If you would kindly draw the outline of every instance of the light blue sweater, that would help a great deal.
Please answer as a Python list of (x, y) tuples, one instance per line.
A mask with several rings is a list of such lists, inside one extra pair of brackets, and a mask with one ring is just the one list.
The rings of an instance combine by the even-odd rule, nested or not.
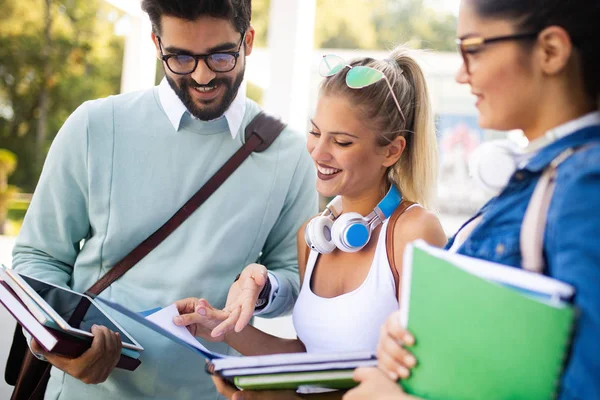
[[(81, 291), (88, 289), (98, 278), (161, 225), (242, 145), (243, 131), (233, 140), (225, 118), (206, 123), (184, 115), (179, 131), (174, 130), (159, 102), (158, 91), (154, 89), (84, 103), (67, 120), (53, 143), (13, 253), (13, 266), (17, 271)], [(289, 313), (298, 294), (296, 234), (301, 224), (317, 212), (314, 167), (305, 149), (304, 136), (286, 129), (267, 151), (253, 154), (196, 212), (163, 243), (100, 295), (137, 311), (167, 306), (176, 300), (192, 296), (205, 298), (216, 307), (224, 307), (228, 289), (236, 275), (248, 264), (259, 260), (275, 274), (281, 287), (267, 317)], [(145, 349), (141, 356), (142, 364), (135, 372), (115, 370), (104, 384), (87, 385), (53, 368), (46, 399), (215, 399), (217, 395), (204, 369), (205, 361), (197, 355), (122, 317), (116, 319)], [(242, 130), (260, 110), (256, 104), (248, 100)], [(206, 345), (222, 354), (230, 351), (223, 343)]]

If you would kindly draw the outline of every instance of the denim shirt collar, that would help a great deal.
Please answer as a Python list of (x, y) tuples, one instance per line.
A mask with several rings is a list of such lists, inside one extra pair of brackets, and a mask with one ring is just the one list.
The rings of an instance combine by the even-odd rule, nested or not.
[(600, 113), (595, 112), (556, 128), (549, 132), (560, 130), (564, 127), (567, 129), (571, 128), (569, 132), (563, 132), (561, 138), (549, 144), (538, 151), (522, 169), (536, 173), (541, 171), (552, 162), (552, 160), (565, 150), (572, 147), (578, 147), (586, 144), (591, 141), (595, 141), (600, 142)]

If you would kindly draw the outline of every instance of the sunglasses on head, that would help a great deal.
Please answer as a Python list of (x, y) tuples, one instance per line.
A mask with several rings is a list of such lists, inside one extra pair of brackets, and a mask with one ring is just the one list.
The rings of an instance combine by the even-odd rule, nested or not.
[(406, 123), (406, 120), (393, 89), (388, 79), (383, 72), (371, 67), (363, 66), (351, 66), (342, 58), (338, 56), (329, 54), (331, 55), (324, 55), (319, 66), (319, 72), (322, 77), (329, 77), (334, 75), (346, 68), (348, 68), (345, 81), (348, 87), (355, 89), (360, 89), (373, 84), (384, 79), (389, 89), (395, 103), (400, 113), (403, 122)]

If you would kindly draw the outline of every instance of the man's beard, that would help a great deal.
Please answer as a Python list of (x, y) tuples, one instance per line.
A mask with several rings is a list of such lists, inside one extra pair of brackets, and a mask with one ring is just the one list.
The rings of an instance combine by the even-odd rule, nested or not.
[[(216, 119), (222, 116), (227, 110), (233, 101), (238, 92), (240, 86), (244, 78), (245, 66), (236, 77), (232, 79), (222, 78), (216, 78), (204, 85), (199, 85), (188, 75), (182, 76), (178, 83), (165, 73), (167, 80), (171, 87), (187, 109), (191, 115), (203, 121), (208, 121)], [(199, 106), (190, 93), (193, 88), (208, 87), (213, 86), (218, 84), (225, 87), (225, 91), (221, 98), (220, 103), (218, 98), (213, 100), (216, 104), (203, 106)]]

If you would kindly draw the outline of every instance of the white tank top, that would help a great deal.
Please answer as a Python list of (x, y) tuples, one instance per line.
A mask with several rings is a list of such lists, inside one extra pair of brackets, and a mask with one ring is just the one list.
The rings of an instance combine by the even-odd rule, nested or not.
[(375, 351), (379, 338), (380, 328), (390, 314), (398, 308), (394, 278), (390, 268), (386, 250), (386, 234), (389, 218), (382, 225), (371, 267), (365, 280), (357, 289), (333, 298), (325, 298), (315, 295), (310, 286), (311, 278), (319, 253), (311, 250), (307, 263), (306, 270), (301, 290), (293, 311), (293, 321), (298, 337), (304, 344), (308, 353), (330, 352)]

